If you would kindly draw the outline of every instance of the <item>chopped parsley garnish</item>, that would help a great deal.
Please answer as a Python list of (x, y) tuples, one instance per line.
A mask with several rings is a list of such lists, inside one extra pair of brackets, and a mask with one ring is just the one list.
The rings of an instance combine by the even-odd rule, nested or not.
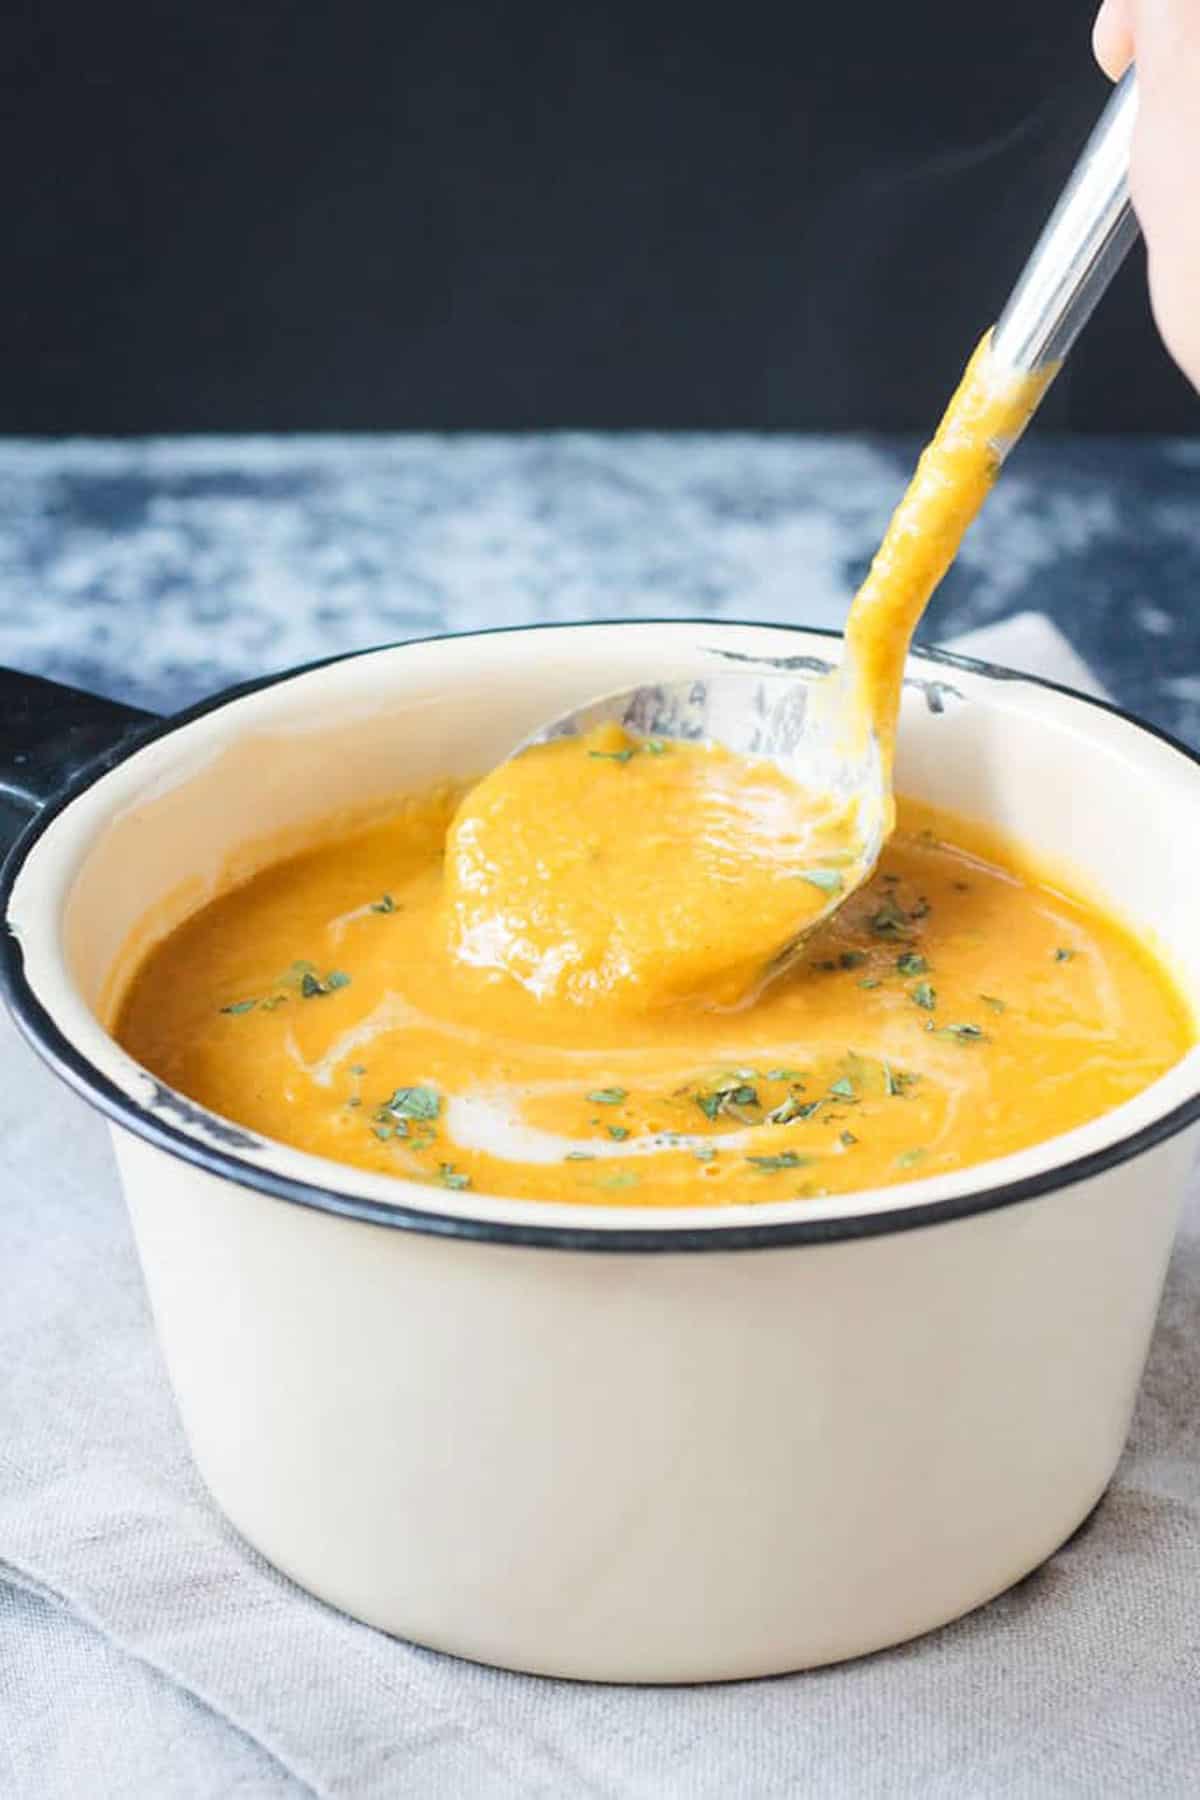
[(917, 984), (910, 992), (910, 996), (916, 1005), (928, 1011), (934, 1011), (937, 1004), (936, 991), (930, 983), (924, 981)]
[(996, 1013), (1003, 1013), (1006, 1009), (1006, 1005), (1003, 1000), (995, 996), (981, 993), (978, 998)]
[(910, 950), (897, 957), (896, 969), (901, 975), (910, 977), (925, 974), (928, 970), (928, 964), (923, 956)]
[(629, 1135), (629, 1129), (620, 1125), (609, 1125), (607, 1128), (608, 1135), (614, 1140), (619, 1142), (625, 1140)]
[(373, 1134), (382, 1142), (388, 1142), (395, 1134), (394, 1127), (376, 1124), (372, 1126)]
[(896, 1159), (895, 1166), (899, 1169), (906, 1169), (914, 1166), (922, 1160), (927, 1154), (927, 1150), (923, 1148), (914, 1148), (901, 1153)]
[(1073, 959), (1077, 953), (1074, 949), (1059, 946), (1054, 952), (1054, 960), (1057, 962), (1067, 962)]
[(585, 1097), (590, 1103), (607, 1106), (618, 1105), (624, 1102), (627, 1097), (627, 1090), (620, 1087), (611, 1087), (591, 1091)]
[(702, 1162), (707, 1162), (712, 1160), (718, 1155), (715, 1147), (708, 1145), (697, 1145), (693, 1147), (692, 1153), (696, 1159)]
[(858, 1096), (853, 1082), (847, 1077), (841, 1077), (830, 1085), (829, 1094), (843, 1100), (856, 1100)]
[(898, 905), (893, 896), (888, 895), (868, 920), (869, 927), (875, 935), (886, 938), (901, 938), (910, 935), (910, 918)]
[(786, 1151), (773, 1155), (747, 1156), (746, 1161), (766, 1174), (810, 1165), (814, 1159), (810, 1157), (800, 1155), (792, 1151)]
[(843, 969), (850, 970), (860, 967), (866, 962), (866, 956), (864, 952), (853, 950), (840, 953), (838, 960), (839, 966)]
[(457, 1170), (453, 1163), (443, 1163), (439, 1165), (437, 1178), (444, 1187), (454, 1190), (462, 1190), (472, 1185), (469, 1174)]
[(772, 1081), (800, 1082), (807, 1072), (789, 1067), (776, 1067), (766, 1071), (766, 1079)]
[(300, 990), (302, 998), (322, 997), (350, 985), (351, 977), (343, 971), (333, 969), (322, 981), (312, 969), (307, 968), (301, 973)]
[(423, 1086), (397, 1088), (384, 1107), (384, 1111), (400, 1119), (426, 1121), (436, 1119), (440, 1112), (440, 1097), (435, 1089)]
[(379, 900), (371, 903), (370, 910), (375, 913), (384, 914), (391, 914), (397, 910), (395, 901), (390, 893), (384, 893)]
[(239, 1016), (254, 1010), (259, 1003), (253, 999), (249, 999), (224, 1006), (220, 1008), (221, 1013), (230, 1015)]
[(668, 744), (660, 738), (655, 737), (642, 740), (635, 744), (629, 744), (615, 751), (589, 750), (588, 756), (597, 760), (609, 760), (622, 765), (628, 763), (640, 751), (655, 756), (664, 755), (668, 749)]
[(927, 1021), (926, 1030), (941, 1038), (953, 1039), (962, 1043), (978, 1043), (987, 1041), (986, 1035), (978, 1025), (971, 1023), (952, 1024), (939, 1028), (935, 1028), (932, 1021)]
[(848, 1130), (843, 1130), (839, 1135), (839, 1140), (843, 1147), (848, 1148), (852, 1147), (857, 1144), (858, 1140), (856, 1136)]
[(877, 989), (881, 984), (880, 979), (873, 977), (861, 979), (858, 985), (861, 989), (868, 990)]
[(353, 1076), (360, 1077), (366, 1074), (366, 1066), (361, 1064), (350, 1065), (348, 1072)]
[(919, 1076), (910, 1072), (894, 1070), (886, 1060), (883, 1064), (885, 1091), (889, 1097), (903, 1097), (909, 1088), (919, 1080)]
[(727, 1114), (740, 1119), (744, 1123), (752, 1123), (740, 1109), (760, 1106), (757, 1091), (753, 1086), (737, 1081), (711, 1091), (694, 1095), (695, 1102), (709, 1119), (715, 1121), (718, 1117)]
[(801, 1102), (793, 1095), (789, 1095), (767, 1114), (767, 1122), (774, 1124), (787, 1124), (812, 1117), (825, 1102), (820, 1099), (809, 1102)]
[(825, 892), (840, 893), (844, 886), (844, 879), (841, 873), (835, 870), (818, 868), (799, 872), (799, 878)]

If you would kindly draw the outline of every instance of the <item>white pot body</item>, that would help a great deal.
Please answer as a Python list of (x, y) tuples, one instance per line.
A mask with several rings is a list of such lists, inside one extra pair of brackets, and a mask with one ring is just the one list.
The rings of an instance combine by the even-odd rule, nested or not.
[[(1108, 1118), (998, 1164), (866, 1195), (689, 1213), (555, 1206), (444, 1194), (337, 1167), (229, 1130), (159, 1089), (115, 1047), (95, 1015), (119, 946), (148, 907), (197, 903), (237, 845), (395, 788), (484, 768), (539, 718), (644, 672), (711, 669), (716, 648), (763, 655), (830, 654), (827, 640), (765, 628), (631, 625), (478, 638), (404, 647), (299, 676), (221, 707), (142, 750), (58, 815), (28, 854), (9, 903), (29, 988), (68, 1076), (115, 1116), (117, 1154), (163, 1348), (195, 1459), (216, 1500), (251, 1542), (302, 1585), (366, 1621), (439, 1648), (521, 1669), (604, 1680), (685, 1681), (766, 1674), (851, 1657), (930, 1629), (1001, 1591), (1058, 1546), (1097, 1501), (1122, 1451), (1193, 1149), (1196, 1056)], [(1128, 723), (1036, 685), (929, 666), (923, 674), (954, 686), (936, 712), (917, 688), (905, 708), (902, 786), (1068, 856), (1103, 895), (1151, 928), (1195, 1000), (1200, 994), (1191, 900), (1200, 879), (1200, 771), (1185, 756)]]
[(194, 1457), (219, 1506), (265, 1556), (320, 1597), (385, 1630), (475, 1659), (548, 1674), (617, 1681), (693, 1681), (759, 1675), (839, 1660), (919, 1634), (994, 1596), (1055, 1550), (1098, 1501), (1122, 1449), (1154, 1319), (1191, 1145), (1182, 1137), (1089, 1183), (963, 1221), (864, 1240), (727, 1254), (612, 1255), (470, 1243), (349, 1222), (237, 1188), (120, 1132), (119, 1158), (158, 1328)]

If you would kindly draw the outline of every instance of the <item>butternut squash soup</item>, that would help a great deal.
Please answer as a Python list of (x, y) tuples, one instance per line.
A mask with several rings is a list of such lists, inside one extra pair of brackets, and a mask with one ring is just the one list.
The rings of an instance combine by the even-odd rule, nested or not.
[[(231, 1120), (324, 1157), (432, 1184), (528, 1198), (645, 1205), (718, 1205), (838, 1193), (953, 1170), (1033, 1144), (1106, 1112), (1164, 1073), (1194, 1041), (1188, 1010), (1165, 970), (1119, 921), (1053, 882), (1015, 845), (901, 799), (898, 826), (873, 879), (810, 937), (801, 963), (744, 1010), (716, 1010), (692, 986), (692, 965), (680, 993), (645, 983), (642, 1005), (614, 1004), (601, 977), (614, 954), (643, 965), (653, 941), (669, 941), (674, 907), (703, 907), (713, 933), (742, 929), (720, 896), (719, 857), (694, 841), (646, 843), (672, 825), (668, 809), (639, 820), (639, 806), (676, 756), (678, 793), (716, 768), (715, 793), (727, 796), (735, 764), (675, 745), (598, 765), (578, 739), (544, 760), (570, 802), (573, 756), (626, 800), (630, 887), (607, 929), (597, 907), (570, 980), (530, 984), (487, 961), (462, 958), (461, 894), (446, 874), (458, 797), (445, 789), (400, 805), (394, 817), (280, 863), (206, 905), (149, 953), (132, 981), (116, 1027), (120, 1042), (161, 1079)], [(552, 917), (531, 921), (529, 968), (542, 967), (557, 925)], [(769, 854), (756, 904), (776, 906), (785, 877)], [(753, 808), (786, 803), (754, 767), (746, 771)], [(590, 821), (579, 817), (580, 863), (564, 876), (586, 882)], [(518, 896), (500, 914), (516, 930)], [(616, 894), (611, 867), (600, 889)]]

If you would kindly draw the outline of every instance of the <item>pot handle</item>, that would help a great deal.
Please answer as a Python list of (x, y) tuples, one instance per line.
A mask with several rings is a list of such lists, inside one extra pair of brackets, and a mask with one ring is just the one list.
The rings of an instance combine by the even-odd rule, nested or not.
[(155, 722), (154, 714), (28, 674), (0, 668), (0, 857), (6, 852), (35, 814), (79, 772), (102, 757), (111, 763)]

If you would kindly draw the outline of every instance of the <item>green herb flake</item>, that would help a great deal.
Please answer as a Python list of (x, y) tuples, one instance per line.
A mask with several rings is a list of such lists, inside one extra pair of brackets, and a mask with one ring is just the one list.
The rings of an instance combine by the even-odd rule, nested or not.
[(642, 747), (647, 753), (657, 756), (666, 753), (667, 746), (661, 739), (655, 738), (646, 739)]
[(348, 1108), (355, 1109), (360, 1108), (362, 1104), (362, 1099), (358, 1096), (350, 1096), (345, 1103)]
[(386, 1105), (384, 1111), (398, 1118), (424, 1121), (436, 1119), (440, 1112), (440, 1099), (436, 1090), (429, 1087), (420, 1086), (397, 1088)]
[(608, 1125), (607, 1130), (609, 1137), (618, 1142), (623, 1141), (629, 1137), (629, 1129), (620, 1125)]
[(808, 1102), (801, 1102), (793, 1095), (789, 1095), (767, 1114), (767, 1122), (774, 1124), (787, 1124), (812, 1117), (824, 1103), (821, 1099)]
[(784, 1081), (801, 1083), (807, 1071), (786, 1067), (776, 1067), (766, 1071), (766, 1079), (770, 1081)]
[(589, 1092), (586, 1096), (589, 1103), (607, 1106), (621, 1105), (627, 1098), (627, 1090), (619, 1087), (609, 1087)]
[(994, 1012), (998, 1014), (1003, 1013), (1006, 1009), (1006, 1003), (1001, 999), (995, 996), (981, 993), (978, 998)]
[(842, 1077), (831, 1084), (829, 1091), (830, 1096), (835, 1096), (840, 1099), (853, 1101), (858, 1098), (854, 1083), (847, 1077)]
[(444, 1162), (439, 1165), (437, 1180), (446, 1188), (457, 1191), (467, 1188), (471, 1185), (471, 1177), (466, 1173), (457, 1170), (454, 1164)]
[(868, 920), (869, 927), (876, 936), (887, 938), (902, 938), (910, 935), (910, 918), (898, 905), (893, 896), (888, 895)]
[(858, 1139), (853, 1133), (848, 1130), (843, 1130), (839, 1135), (839, 1141), (843, 1147), (848, 1148), (852, 1147), (858, 1143)]
[(371, 903), (370, 908), (372, 912), (385, 915), (394, 913), (397, 909), (395, 901), (390, 893), (384, 893), (378, 900)]
[(367, 1072), (366, 1066), (361, 1064), (356, 1064), (349, 1067), (349, 1074), (356, 1077), (364, 1076)]
[(235, 1016), (241, 1016), (254, 1010), (259, 1003), (254, 998), (230, 1004), (220, 1008), (220, 1013)]
[(382, 1142), (388, 1142), (394, 1135), (394, 1128), (390, 1126), (377, 1125), (372, 1126), (373, 1134)]
[(861, 980), (858, 984), (859, 988), (865, 990), (873, 990), (878, 988), (881, 984), (880, 979), (873, 977), (869, 977)]
[(786, 1151), (773, 1155), (747, 1156), (746, 1161), (764, 1173), (772, 1173), (811, 1165), (814, 1158), (800, 1155), (792, 1151)]
[(699, 1161), (706, 1162), (712, 1161), (718, 1153), (715, 1147), (707, 1145), (695, 1145), (692, 1151), (693, 1156)]
[(725, 1113), (746, 1121), (738, 1108), (759, 1107), (758, 1091), (752, 1086), (742, 1082), (735, 1082), (708, 1092), (694, 1095), (695, 1102), (709, 1119), (714, 1121)]
[(920, 982), (910, 992), (910, 997), (916, 1005), (927, 1011), (935, 1011), (937, 1003), (936, 991), (929, 982)]
[(927, 973), (929, 965), (923, 956), (915, 952), (910, 951), (904, 953), (897, 958), (896, 967), (899, 974), (908, 977), (918, 976)]
[(294, 968), (300, 973), (300, 992), (302, 997), (307, 999), (324, 996), (350, 985), (351, 977), (342, 970), (333, 970), (322, 980), (315, 971), (312, 965), (298, 965)]
[(862, 966), (866, 961), (866, 956), (864, 952), (855, 950), (841, 952), (838, 959), (839, 967), (845, 970), (851, 970)]
[(917, 1074), (893, 1069), (890, 1063), (884, 1061), (883, 1066), (885, 1093), (890, 1097), (904, 1097), (908, 1090), (918, 1082), (920, 1078)]
[(924, 1159), (928, 1152), (923, 1148), (913, 1148), (902, 1153), (896, 1158), (895, 1165), (896, 1169), (906, 1169), (914, 1166)]
[(928, 1021), (925, 1028), (941, 1038), (951, 1039), (964, 1044), (988, 1042), (987, 1038), (981, 1027), (972, 1023), (951, 1024), (940, 1028), (935, 1028), (932, 1021)]
[(1060, 946), (1053, 953), (1055, 962), (1062, 963), (1070, 961), (1076, 956), (1077, 952), (1073, 949)]
[(612, 761), (622, 765), (628, 763), (636, 753), (632, 747), (627, 747), (617, 751), (609, 752), (594, 750), (589, 750), (588, 755), (591, 759)]
[(283, 1005), (288, 1003), (288, 995), (280, 992), (265, 999), (260, 1003), (263, 1011), (273, 1011)]
[(813, 869), (799, 872), (800, 879), (821, 890), (830, 893), (840, 893), (844, 886), (844, 878), (840, 872), (832, 869)]

